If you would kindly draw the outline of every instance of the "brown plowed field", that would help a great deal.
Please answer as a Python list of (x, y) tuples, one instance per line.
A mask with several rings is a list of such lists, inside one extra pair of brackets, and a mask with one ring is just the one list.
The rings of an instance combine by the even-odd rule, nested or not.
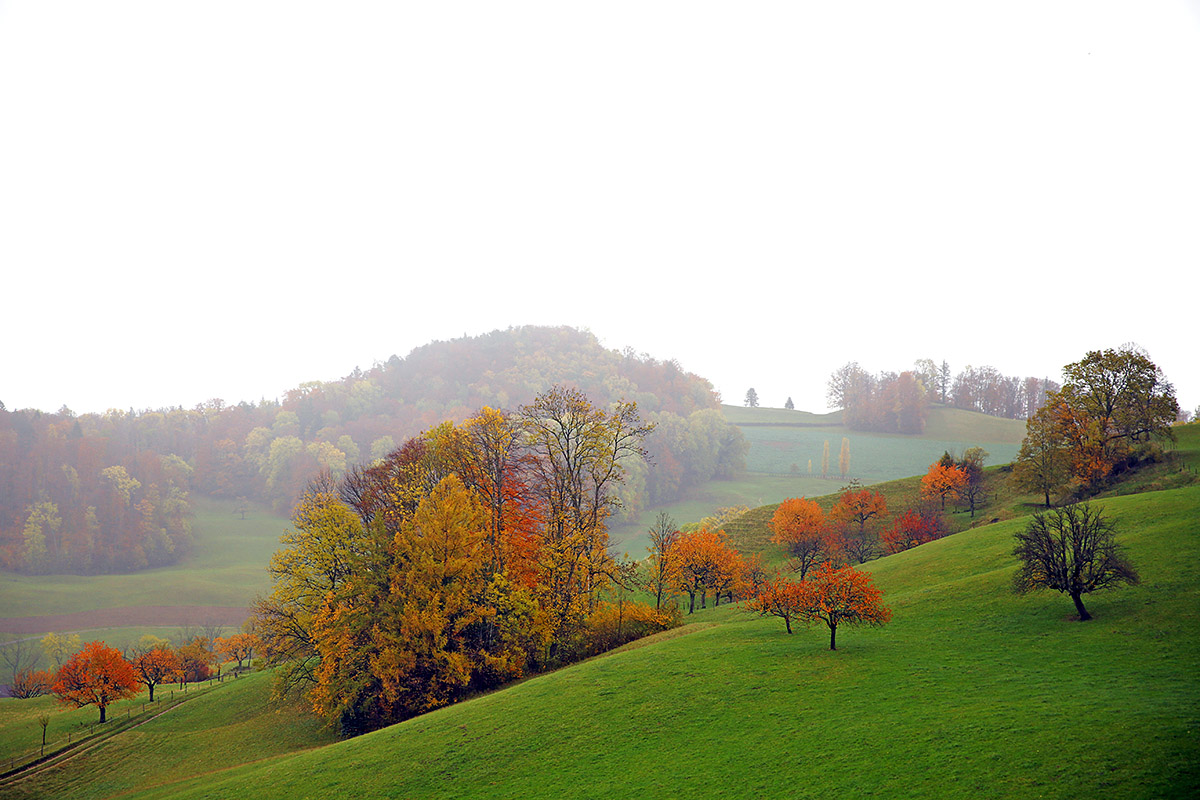
[(249, 609), (242, 607), (208, 606), (137, 606), (94, 610), (52, 615), (19, 617), (0, 617), (0, 631), (13, 634), (32, 634), (50, 632), (64, 632), (113, 627), (169, 627), (189, 625), (195, 626), (212, 624), (239, 627), (249, 614)]

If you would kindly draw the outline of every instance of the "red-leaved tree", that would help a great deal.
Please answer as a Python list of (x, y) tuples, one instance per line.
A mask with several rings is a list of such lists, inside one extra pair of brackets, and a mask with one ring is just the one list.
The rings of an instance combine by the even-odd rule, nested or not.
[(131, 697), (137, 693), (137, 682), (133, 668), (123, 657), (119, 650), (106, 646), (103, 641), (92, 641), (62, 665), (50, 690), (63, 702), (76, 708), (94, 704), (100, 709), (100, 723), (106, 722), (106, 708), (114, 701)]
[(830, 630), (830, 650), (836, 650), (836, 629), (841, 624), (856, 624), (882, 625), (891, 619), (891, 612), (882, 604), (882, 593), (874, 586), (869, 574), (849, 566), (837, 568), (827, 563), (820, 566), (808, 581), (802, 581), (803, 592), (800, 611), (801, 617), (810, 622), (823, 621)]

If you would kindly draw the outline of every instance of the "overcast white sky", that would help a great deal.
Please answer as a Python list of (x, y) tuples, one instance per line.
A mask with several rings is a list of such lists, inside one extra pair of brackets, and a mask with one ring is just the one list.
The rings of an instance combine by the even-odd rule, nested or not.
[(78, 412), (274, 398), (305, 380), (331, 380), (427, 342), (526, 323), (588, 327), (613, 349), (631, 346), (705, 376), (734, 404), (754, 385), (764, 403), (821, 411), (827, 374), (852, 358), (871, 371), (906, 368), (920, 357), (1050, 377), (1088, 351), (1136, 340), (1167, 373), (1184, 408), (1200, 405), (1196, 320), (1200, 261), (1200, 4), (1181, 2), (613, 2), (61, 2), (0, 0), (0, 399), (8, 408), (69, 406)]

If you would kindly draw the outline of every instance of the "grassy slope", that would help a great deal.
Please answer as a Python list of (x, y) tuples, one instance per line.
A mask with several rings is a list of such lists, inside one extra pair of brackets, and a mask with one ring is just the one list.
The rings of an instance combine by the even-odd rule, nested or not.
[(421, 797), (782, 796), (967, 797), (1189, 797), (1200, 787), (1200, 529), (1200, 485), (1102, 501), (1119, 522), (1122, 539), (1143, 576), (1143, 585), (1089, 597), (1094, 623), (1072, 623), (1070, 600), (1052, 592), (1020, 597), (1011, 594), (1013, 520), (978, 528), (869, 565), (896, 616), (886, 628), (842, 631), (839, 652), (829, 653), (824, 629), (801, 630), (789, 637), (775, 620), (751, 618), (725, 606), (699, 618), (716, 624), (582, 664), (354, 740), (151, 790), (146, 797)]
[[(218, 685), (144, 725), (114, 737), (101, 748), (79, 755), (42, 773), (0, 788), (2, 796), (14, 798), (54, 797), (100, 798), (148, 788), (332, 742), (334, 737), (318, 721), (293, 704), (277, 704), (269, 699), (269, 673), (257, 673)], [(46, 706), (59, 716), (85, 714), (89, 720), (97, 716), (94, 708), (75, 711), (57, 710), (51, 697), (29, 701), (0, 701), (0, 714), (28, 705), (35, 717), (36, 707)], [(0, 715), (4, 738), (33, 737), (40, 742), (40, 727), (32, 717), (21, 728), (16, 721)]]
[(205, 605), (234, 606), (245, 605), (257, 593), (270, 587), (265, 567), (278, 545), (279, 539), (288, 524), (287, 520), (257, 508), (242, 520), (233, 513), (233, 502), (198, 500), (194, 528), (195, 548), (181, 564), (136, 573), (92, 576), (57, 575), (32, 576), (0, 571), (0, 616), (29, 616), (138, 605)]

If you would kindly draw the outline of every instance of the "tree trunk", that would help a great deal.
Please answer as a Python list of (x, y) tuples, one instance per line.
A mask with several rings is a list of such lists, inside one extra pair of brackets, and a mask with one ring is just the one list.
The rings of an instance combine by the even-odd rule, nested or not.
[(149, 702), (154, 702), (154, 691), (155, 685), (150, 683), (149, 687)]
[(694, 613), (695, 603), (695, 592), (689, 592), (689, 614)]
[(106, 719), (106, 707), (102, 705), (99, 706), (100, 716), (99, 723), (105, 723)]
[(830, 650), (836, 650), (836, 626), (832, 625), (831, 624), (830, 629), (831, 633), (830, 644)]
[(1045, 506), (1048, 510), (1051, 507), (1049, 494), (1049, 490), (1045, 489)]
[(788, 634), (792, 634), (792, 628), (790, 622), (790, 618), (785, 616), (784, 618), (787, 631)]
[(1081, 600), (1081, 593), (1076, 592), (1072, 592), (1071, 596), (1079, 615), (1079, 621), (1086, 621), (1092, 619), (1091, 615), (1086, 610)]

